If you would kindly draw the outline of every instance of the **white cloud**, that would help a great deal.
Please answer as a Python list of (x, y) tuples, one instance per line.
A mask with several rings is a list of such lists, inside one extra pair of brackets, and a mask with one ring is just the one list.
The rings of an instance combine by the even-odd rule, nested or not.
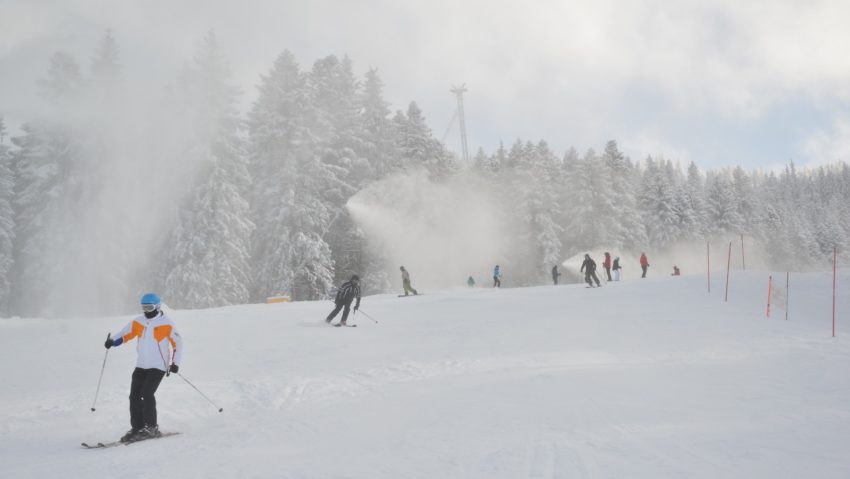
[[(6, 0), (0, 7), (2, 26), (0, 37), (0, 109), (7, 103), (25, 104), (28, 94), (3, 87), (37, 77), (42, 71), (16, 71), (9, 59), (30, 40), (39, 39), (52, 50), (64, 45), (76, 27), (89, 48), (75, 53), (86, 62), (104, 29), (111, 27), (133, 73), (169, 78), (208, 29), (213, 27), (232, 62), (235, 76), (250, 101), (259, 78), (283, 49), (290, 49), (307, 69), (315, 59), (330, 54), (349, 54), (359, 72), (377, 66), (387, 86), (386, 95), (396, 109), (404, 109), (411, 99), (420, 103), (435, 133), (442, 134), (455, 107), (449, 86), (465, 82), (469, 88), (467, 113), (471, 147), (494, 148), (500, 138), (509, 144), (515, 137), (547, 139), (554, 149), (599, 147), (612, 137), (640, 139), (647, 126), (623, 119), (624, 111), (642, 110), (646, 122), (682, 123), (694, 118), (713, 117), (732, 123), (759, 123), (773, 106), (794, 97), (821, 105), (850, 102), (850, 55), (846, 54), (850, 33), (843, 23), (850, 17), (850, 2), (816, 1), (650, 0), (627, 2), (615, 0), (515, 0), (347, 1), (343, 0), (210, 2), (204, 0), (124, 2), (121, 7), (103, 8), (102, 3), (89, 0), (59, 0), (31, 8), (29, 0)], [(697, 148), (684, 145), (664, 153), (669, 157)], [(659, 146), (680, 140), (657, 137)], [(30, 52), (47, 58), (51, 51)], [(19, 76), (7, 83), (7, 75)], [(658, 123), (656, 131), (668, 130)]]
[(819, 130), (804, 140), (803, 144), (803, 148), (806, 154), (806, 160), (803, 166), (808, 167), (814, 167), (841, 161), (850, 163), (850, 116), (845, 115), (836, 119), (833, 124), (831, 129), (827, 131)]

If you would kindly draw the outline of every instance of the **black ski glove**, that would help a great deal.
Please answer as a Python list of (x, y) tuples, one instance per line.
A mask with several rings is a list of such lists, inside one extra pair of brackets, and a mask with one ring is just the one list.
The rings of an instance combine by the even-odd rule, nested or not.
[(106, 349), (107, 349), (111, 348), (114, 344), (114, 342), (112, 338), (110, 337), (108, 337), (104, 345)]
[(178, 365), (174, 364), (171, 364), (169, 370), (169, 372), (177, 374), (179, 369)]

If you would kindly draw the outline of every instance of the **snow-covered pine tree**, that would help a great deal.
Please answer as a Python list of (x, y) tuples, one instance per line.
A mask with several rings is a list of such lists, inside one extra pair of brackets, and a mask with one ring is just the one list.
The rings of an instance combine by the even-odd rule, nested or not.
[(691, 161), (688, 166), (687, 173), (687, 178), (684, 191), (688, 205), (687, 211), (690, 212), (690, 219), (685, 219), (685, 226), (684, 237), (688, 239), (703, 239), (706, 235), (706, 212), (705, 189), (704, 177), (695, 163)]
[(42, 96), (44, 98), (56, 106), (67, 106), (72, 103), (78, 98), (84, 83), (79, 65), (73, 57), (66, 53), (61, 51), (53, 54), (50, 60), (50, 65), (46, 76), (38, 81), (38, 85)]
[(14, 239), (15, 231), (14, 212), (11, 205), (14, 185), (12, 162), (12, 156), (7, 141), (4, 120), (0, 116), (0, 318), (10, 311), (9, 297), (12, 279), (11, 275), (14, 258)]
[(389, 116), (391, 112), (388, 104), (383, 97), (383, 91), (384, 85), (374, 67), (366, 73), (359, 96), (360, 117), (359, 122), (360, 127), (361, 155), (369, 160), (374, 180), (382, 178), (399, 167), (398, 163), (400, 155), (396, 148), (394, 141), (395, 136), (394, 125)]
[(674, 179), (672, 173), (667, 174), (666, 161), (662, 159), (656, 160), (650, 157), (646, 159), (641, 184), (641, 190), (639, 202), (644, 224), (648, 234), (649, 244), (654, 249), (665, 249), (674, 243), (680, 236), (680, 216), (677, 206)]
[(794, 260), (790, 245), (790, 237), (786, 224), (788, 220), (779, 180), (774, 173), (769, 173), (765, 179), (762, 189), (761, 197), (765, 205), (764, 212), (762, 219), (765, 251), (770, 261), (771, 267), (781, 270), (789, 270), (793, 268)]
[(472, 168), (477, 172), (486, 175), (494, 173), (491, 167), (491, 157), (487, 155), (482, 147), (479, 147), (473, 159), (473, 164)]
[(722, 236), (731, 234), (736, 235), (741, 233), (744, 229), (744, 218), (738, 213), (738, 203), (730, 176), (729, 171), (720, 171), (712, 174), (707, 180), (706, 204), (707, 208), (708, 232), (712, 237)]
[(573, 187), (579, 183), (578, 177), (580, 168), (579, 152), (571, 146), (564, 155), (561, 164), (561, 182), (558, 188), (558, 202), (561, 206), (559, 215), (557, 219), (558, 223), (562, 225), (561, 241), (564, 255), (568, 257), (578, 253), (580, 247), (577, 243), (577, 233), (572, 229), (581, 199), (582, 192)]
[(39, 122), (30, 122), (22, 126), (23, 135), (11, 139), (17, 149), (15, 160), (17, 167), (14, 203), (16, 231), (13, 296), (13, 309), (16, 315), (31, 316), (50, 314), (56, 282), (67, 270), (62, 267), (62, 259), (67, 247), (65, 239), (69, 236), (69, 223), (66, 219), (71, 216), (67, 181), (72, 167), (80, 153), (79, 146), (60, 128), (50, 128)]
[(292, 294), (292, 275), (289, 269), (289, 239), (292, 229), (288, 219), (291, 186), (297, 171), (296, 152), (307, 135), (305, 118), (310, 107), (306, 79), (292, 53), (284, 51), (275, 61), (269, 73), (261, 77), (258, 97), (248, 115), (250, 163), (249, 169), (254, 186), (251, 202), (253, 220), (256, 226), (252, 241), (252, 260), (254, 276), (252, 299), (261, 300), (268, 296), (282, 294)]
[(229, 68), (213, 32), (209, 32), (187, 73), (186, 84), (189, 88), (185, 93), (197, 111), (196, 145), (191, 145), (188, 151), (201, 157), (196, 159), (200, 166), (195, 182), (181, 208), (177, 225), (168, 244), (165, 284), (172, 305), (185, 308), (203, 308), (242, 303), (249, 301), (250, 278), (250, 241), (254, 226), (249, 218), (250, 208), (245, 196), (250, 185), (245, 148), (240, 137), (241, 123), (236, 111), (237, 89), (231, 84)]
[[(332, 55), (314, 63), (309, 76), (309, 82), (315, 107), (315, 115), (310, 129), (318, 135), (317, 148), (321, 153), (318, 163), (311, 166), (320, 170), (318, 177), (323, 180), (315, 185), (315, 189), (331, 215), (329, 224), (320, 226), (316, 232), (332, 253), (332, 263), (326, 264), (325, 268), (335, 267), (335, 281), (340, 282), (347, 279), (354, 273), (364, 276), (362, 261), (362, 242), (346, 207), (348, 200), (366, 184), (374, 179), (375, 173), (368, 155), (374, 153), (382, 156), (380, 150), (390, 138), (386, 139), (373, 135), (382, 129), (379, 118), (382, 99), (372, 96), (368, 108), (378, 108), (369, 112), (370, 130), (366, 130), (362, 116), (367, 110), (367, 105), (362, 104), (358, 83), (354, 77), (350, 60), (345, 56), (341, 61)], [(310, 273), (304, 282), (314, 285), (316, 295), (328, 290)], [(373, 76), (372, 88), (378, 88), (379, 80)], [(379, 95), (381, 91), (373, 91), (370, 95)], [(309, 260), (309, 264), (316, 266), (313, 260)], [(324, 269), (314, 267), (315, 272)]]
[(608, 195), (607, 188), (610, 172), (605, 162), (597, 156), (595, 150), (589, 149), (579, 162), (569, 186), (577, 191), (577, 198), (571, 208), (573, 212), (567, 227), (573, 234), (573, 239), (569, 242), (579, 251), (585, 251), (603, 245), (615, 244), (616, 238), (612, 233), (616, 219), (615, 215), (617, 207)]
[(603, 244), (635, 250), (645, 246), (648, 240), (646, 230), (637, 207), (637, 199), (634, 186), (637, 182), (637, 174), (632, 163), (618, 148), (616, 141), (610, 140), (606, 145), (602, 158), (605, 164), (608, 174), (600, 186), (607, 195), (614, 209), (611, 214), (611, 221), (606, 223), (607, 230)]
[(760, 237), (760, 217), (762, 216), (761, 207), (756, 194), (754, 181), (752, 177), (746, 173), (741, 166), (737, 166), (732, 173), (732, 184), (737, 202), (737, 209), (739, 214), (743, 220), (743, 225), (741, 233), (754, 237)]
[(76, 244), (70, 240), (72, 229), (85, 205), (85, 173), (81, 171), (82, 148), (68, 120), (80, 100), (82, 81), (78, 64), (68, 55), (60, 52), (52, 55), (46, 77), (39, 81), (42, 96), (51, 104), (53, 120), (32, 120), (22, 126), (23, 135), (11, 139), (17, 149), (14, 160), (16, 167), (15, 195), (13, 202), (16, 228), (12, 309), (16, 315), (49, 315), (61, 304), (67, 304), (69, 290), (57, 287), (74, 269), (69, 262), (73, 257)]
[[(85, 173), (79, 186), (80, 192), (77, 196), (85, 199), (73, 226), (69, 244), (76, 244), (73, 255), (77, 276), (68, 279), (64, 289), (98, 291), (97, 300), (75, 307), (75, 311), (91, 314), (113, 314), (126, 308), (128, 298), (136, 295), (131, 274), (140, 255), (130, 246), (139, 226), (130, 220), (136, 216), (129, 211), (127, 198), (136, 196), (128, 191), (127, 184), (138, 184), (138, 178), (130, 172), (138, 165), (131, 156), (138, 144), (130, 138), (138, 132), (128, 124), (135, 124), (138, 114), (126, 101), (123, 70), (118, 47), (111, 30), (107, 30), (95, 50), (90, 69), (90, 76), (84, 88), (85, 106), (79, 110), (86, 127), (78, 133), (83, 146), (80, 169)], [(96, 246), (92, 240), (92, 231), (98, 231)]]
[(396, 127), (397, 141), (402, 159), (403, 169), (408, 170), (420, 167), (426, 168), (432, 178), (438, 180), (447, 178), (458, 169), (452, 157), (440, 142), (432, 136), (432, 131), (426, 124), (421, 110), (415, 102), (411, 102), (405, 115), (400, 112), (393, 119)]
[(258, 299), (277, 294), (289, 294), (296, 300), (317, 299), (325, 295), (333, 283), (334, 265), (330, 249), (325, 240), (333, 214), (333, 207), (324, 200), (326, 188), (338, 181), (334, 169), (322, 161), (319, 139), (331, 137), (328, 131), (313, 131), (312, 128), (322, 128), (322, 122), (315, 121), (315, 94), (308, 76), (301, 73), (298, 65), (291, 53), (286, 51), (278, 57), (269, 74), (262, 78), (259, 97), (249, 115), (251, 170), (255, 185), (253, 212), (257, 229), (254, 238), (253, 258), (255, 275), (254, 297)]
[(492, 161), (492, 169), (497, 172), (502, 170), (503, 168), (507, 167), (508, 157), (508, 153), (504, 146), (503, 142), (500, 139), (499, 146), (493, 156)]
[(529, 192), (528, 198), (531, 214), (531, 223), (534, 242), (538, 248), (538, 259), (542, 263), (541, 278), (550, 272), (552, 266), (560, 263), (562, 246), (560, 238), (563, 229), (558, 220), (561, 215), (558, 190), (562, 182), (561, 171), (559, 161), (546, 142), (541, 139), (535, 146), (532, 169), (535, 173), (535, 177), (531, 184), (535, 189)]
[[(96, 97), (103, 103), (114, 101), (123, 82), (123, 68), (121, 64), (119, 49), (110, 29), (108, 29), (97, 48), (92, 62), (91, 71), (92, 80), (91, 87), (94, 91)], [(112, 108), (117, 108), (120, 106), (112, 104)]]

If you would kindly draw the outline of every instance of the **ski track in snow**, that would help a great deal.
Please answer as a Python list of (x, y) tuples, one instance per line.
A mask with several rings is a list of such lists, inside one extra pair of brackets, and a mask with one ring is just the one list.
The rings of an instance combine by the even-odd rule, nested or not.
[[(642, 478), (793, 477), (846, 478), (850, 463), (844, 451), (850, 444), (850, 383), (842, 365), (850, 359), (850, 350), (841, 337), (831, 339), (819, 285), (799, 281), (792, 321), (763, 318), (762, 279), (756, 275), (728, 304), (704, 293), (700, 278), (622, 283), (591, 293), (579, 286), (432, 293), (416, 302), (400, 302), (392, 295), (364, 298), (364, 307), (382, 323), (360, 322), (361, 327), (344, 331), (321, 324), (327, 304), (258, 305), (174, 314), (187, 341), (185, 375), (226, 410), (220, 414), (178, 377), (167, 378), (157, 394), (162, 428), (184, 433), (167, 443), (140, 444), (103, 451), (81, 451), (78, 442), (115, 440), (127, 427), (126, 398), (135, 352), (126, 348), (111, 352), (95, 414), (89, 411), (103, 352), (96, 347), (103, 329), (120, 326), (124, 319), (42, 321), (0, 320), (0, 365), (10, 387), (0, 391), (0, 465), (4, 477), (95, 477), (105, 470), (120, 468), (126, 476), (348, 478)], [(14, 366), (34, 340), (44, 347), (24, 371)], [(247, 327), (270, 332), (246, 342), (230, 341)], [(163, 458), (163, 463), (148, 464), (150, 453)], [(75, 365), (75, 374), (69, 375), (63, 363)]]
[(598, 352), (551, 354), (530, 354), (518, 356), (429, 362), (410, 362), (346, 374), (305, 377), (297, 377), (280, 382), (269, 379), (260, 381), (236, 381), (235, 385), (246, 408), (258, 405), (271, 405), (277, 409), (293, 409), (303, 403), (314, 404), (318, 402), (337, 400), (340, 396), (354, 397), (372, 394), (394, 384), (433, 380), (448, 377), (489, 375), (535, 375), (563, 371), (657, 367), (664, 364), (703, 363), (731, 362), (749, 355), (738, 351), (719, 351), (712, 350), (697, 354), (666, 355), (655, 359), (645, 357), (621, 358)]

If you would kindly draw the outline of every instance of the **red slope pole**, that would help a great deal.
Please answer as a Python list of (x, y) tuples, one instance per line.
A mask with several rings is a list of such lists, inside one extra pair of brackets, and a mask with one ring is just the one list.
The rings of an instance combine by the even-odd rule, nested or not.
[(729, 249), (727, 263), (727, 270), (725, 298), (724, 301), (728, 303), (728, 295), (729, 279), (729, 275), (731, 263), (731, 261), (732, 241), (730, 241), (729, 245)]
[(772, 288), (772, 276), (769, 276), (769, 278), (767, 300), (766, 317), (769, 318), (770, 316), (771, 294)]

